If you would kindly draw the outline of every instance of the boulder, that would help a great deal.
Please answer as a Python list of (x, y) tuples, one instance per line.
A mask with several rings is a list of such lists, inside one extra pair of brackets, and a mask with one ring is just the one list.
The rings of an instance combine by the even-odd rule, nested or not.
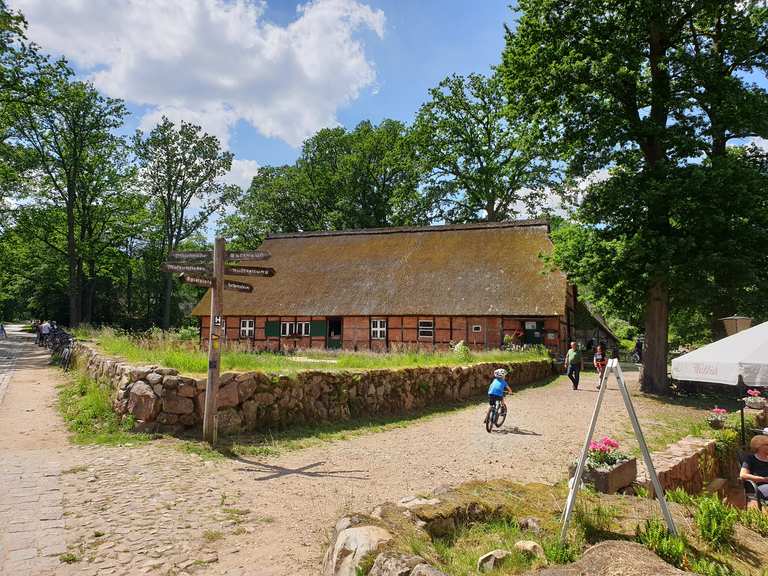
[(678, 576), (693, 575), (693, 573), (680, 570), (662, 560), (657, 555), (638, 543), (627, 541), (614, 541), (609, 540), (600, 543), (586, 550), (581, 559), (569, 565), (541, 569), (527, 572), (525, 576)]
[(131, 388), (128, 404), (128, 410), (134, 417), (137, 421), (152, 422), (160, 411), (160, 402), (151, 387), (145, 382), (140, 380), (134, 384)]
[(529, 531), (535, 534), (538, 534), (542, 532), (538, 519), (531, 517), (521, 519), (518, 523), (521, 531)]
[(241, 403), (251, 398), (255, 392), (258, 385), (254, 377), (250, 374), (238, 376), (237, 382), (239, 401)]
[(218, 411), (218, 430), (221, 435), (225, 436), (238, 434), (242, 429), (242, 419), (239, 413), (233, 408), (226, 408), (226, 409)]
[(162, 375), (155, 372), (151, 372), (145, 377), (145, 381), (151, 386), (153, 387), (162, 383), (163, 379)]
[(515, 543), (514, 548), (519, 551), (537, 558), (545, 558), (545, 554), (543, 549), (540, 544), (534, 541), (526, 540), (522, 540)]
[(143, 380), (147, 375), (150, 371), (150, 368), (146, 367), (132, 367), (130, 374), (131, 381), (136, 381)]
[(423, 559), (417, 556), (405, 555), (385, 552), (377, 556), (371, 569), (367, 576), (410, 576), (413, 568), (420, 564), (424, 563)]
[(477, 566), (478, 572), (488, 572), (500, 566), (504, 559), (511, 555), (512, 552), (505, 550), (497, 549), (482, 556), (478, 559)]
[(415, 508), (423, 506), (427, 506), (436, 505), (440, 503), (440, 499), (434, 498), (426, 499), (421, 497), (415, 496), (410, 496), (402, 499), (398, 502), (398, 506), (409, 510)]
[(157, 368), (155, 371), (160, 374), (164, 376), (175, 376), (179, 374), (178, 370), (167, 368)]
[(227, 384), (219, 387), (217, 398), (217, 408), (222, 409), (237, 406), (239, 402), (238, 387), (237, 383), (232, 380)]
[(259, 425), (259, 404), (252, 400), (247, 400), (242, 404), (241, 409), (244, 427), (248, 431), (253, 431), (257, 429)]
[(156, 419), (156, 423), (164, 425), (173, 425), (177, 424), (179, 420), (179, 416), (176, 414), (165, 412), (160, 412)]
[(415, 566), (411, 572), (409, 576), (447, 576), (446, 574), (438, 570), (427, 564), (420, 564)]
[(361, 560), (368, 554), (377, 550), (382, 545), (391, 540), (392, 536), (386, 529), (376, 526), (365, 525), (349, 527), (338, 532), (334, 542), (326, 555), (322, 572), (323, 576), (356, 576), (356, 570)]
[(199, 421), (199, 419), (196, 413), (194, 412), (188, 414), (184, 414), (179, 416), (179, 424), (186, 426), (192, 426), (196, 425)]
[(168, 389), (177, 389), (182, 379), (181, 377), (174, 375), (170, 375), (163, 378), (163, 386)]
[(174, 414), (191, 414), (194, 410), (194, 403), (190, 398), (184, 397), (168, 392), (167, 392), (162, 401), (163, 411)]
[(189, 398), (193, 398), (197, 395), (197, 390), (194, 380), (192, 384), (184, 382), (180, 383), (177, 389), (177, 394), (180, 396)]

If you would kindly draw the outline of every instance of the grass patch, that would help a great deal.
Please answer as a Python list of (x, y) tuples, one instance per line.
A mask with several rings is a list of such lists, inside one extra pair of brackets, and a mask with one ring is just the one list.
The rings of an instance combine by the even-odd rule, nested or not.
[[(487, 362), (504, 363), (516, 363), (540, 360), (549, 360), (549, 353), (542, 347), (521, 351), (495, 351), (473, 352), (468, 355), (449, 352), (428, 352), (416, 351), (393, 353), (334, 352), (311, 350), (299, 351), (296, 356), (263, 352), (257, 353), (231, 350), (222, 352), (221, 367), (223, 371), (258, 371), (274, 373), (290, 374), (305, 370), (320, 370), (325, 371), (386, 369), (440, 366), (455, 366)], [(160, 365), (190, 374), (204, 374), (207, 370), (207, 353), (196, 344), (170, 336), (154, 333), (150, 336), (136, 337), (118, 333), (110, 329), (84, 329), (75, 335), (79, 338), (92, 340), (107, 354), (121, 357), (132, 363)]]
[(74, 474), (87, 471), (88, 467), (84, 465), (78, 465), (80, 466), (75, 466), (63, 471), (62, 470), (62, 474)]
[(73, 553), (69, 552), (59, 555), (60, 563), (72, 564), (80, 561), (80, 557)]
[(119, 418), (112, 408), (109, 389), (78, 370), (65, 385), (61, 386), (59, 392), (59, 408), (68, 428), (73, 434), (73, 442), (80, 444), (101, 444), (112, 445), (146, 441), (151, 439), (151, 435), (131, 433), (134, 423), (132, 418)]
[(203, 538), (206, 542), (210, 543), (218, 541), (224, 538), (224, 534), (220, 531), (216, 530), (207, 530), (203, 532)]

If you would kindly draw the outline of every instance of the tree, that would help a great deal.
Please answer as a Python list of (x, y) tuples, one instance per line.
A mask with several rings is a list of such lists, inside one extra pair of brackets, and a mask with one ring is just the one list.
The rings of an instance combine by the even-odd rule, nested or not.
[(537, 213), (542, 197), (543, 188), (549, 184), (552, 173), (548, 163), (541, 158), (531, 128), (509, 113), (509, 104), (500, 79), (496, 76), (486, 77), (475, 73), (465, 77), (454, 75), (447, 78), (430, 91), (431, 100), (422, 106), (417, 115), (413, 130), (414, 147), (427, 175), (425, 188), (437, 216), (454, 223), (479, 220), (494, 221), (513, 219), (525, 208)]
[(421, 173), (411, 151), (405, 124), (392, 120), (384, 120), (377, 127), (367, 121), (360, 123), (352, 132), (340, 127), (322, 130), (304, 142), (300, 156), (293, 165), (260, 168), (249, 189), (238, 203), (238, 212), (224, 219), (224, 234), (243, 247), (256, 247), (269, 232), (380, 227), (413, 224), (427, 222), (427, 211), (418, 190)]
[(121, 101), (102, 97), (90, 84), (71, 80), (71, 72), (51, 66), (35, 80), (39, 86), (36, 98), (15, 104), (14, 135), (34, 159), (36, 171), (27, 175), (24, 193), (35, 198), (40, 204), (61, 207), (65, 213), (65, 234), (66, 242), (64, 248), (51, 240), (51, 230), (34, 224), (32, 229), (49, 248), (59, 252), (66, 258), (68, 270), (69, 326), (77, 326), (81, 319), (82, 259), (81, 248), (86, 241), (82, 218), (85, 214), (84, 210), (98, 202), (109, 186), (103, 179), (103, 173), (112, 170), (112, 156), (120, 147), (120, 140), (111, 132), (122, 124), (126, 111)]
[[(222, 211), (235, 196), (238, 190), (236, 186), (226, 185), (219, 180), (231, 169), (233, 153), (222, 151), (218, 139), (214, 136), (204, 133), (200, 127), (183, 121), (177, 127), (166, 117), (146, 136), (139, 130), (134, 138), (135, 150), (139, 163), (139, 181), (161, 223), (162, 252), (164, 256), (177, 249), (181, 243), (203, 228), (213, 213)], [(165, 330), (170, 326), (173, 280), (170, 274), (165, 274), (161, 324)]]
[[(696, 226), (706, 227), (706, 218), (692, 218), (720, 210), (720, 203), (706, 192), (709, 180), (722, 170), (720, 162), (746, 170), (744, 163), (733, 164), (724, 150), (728, 140), (749, 135), (765, 135), (766, 92), (743, 78), (744, 71), (766, 70), (765, 52), (768, 27), (764, 3), (753, 1), (735, 3), (717, 0), (585, 0), (521, 0), (522, 16), (515, 31), (508, 31), (501, 72), (510, 100), (517, 102), (516, 111), (544, 130), (546, 141), (566, 164), (569, 178), (582, 179), (599, 170), (611, 177), (588, 187), (577, 215), (593, 242), (604, 245), (611, 255), (607, 262), (589, 253), (572, 266), (599, 274), (599, 267), (615, 264), (602, 289), (615, 290), (627, 301), (642, 293), (647, 352), (641, 382), (645, 390), (665, 392), (670, 289), (683, 293), (697, 283), (690, 261), (705, 261), (708, 249), (726, 255), (722, 247), (697, 244)], [(712, 162), (696, 169), (705, 156)]]

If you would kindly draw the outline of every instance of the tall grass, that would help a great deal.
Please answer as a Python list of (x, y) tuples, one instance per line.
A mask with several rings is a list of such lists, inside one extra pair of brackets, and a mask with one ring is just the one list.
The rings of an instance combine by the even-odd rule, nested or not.
[[(222, 351), (221, 368), (226, 371), (260, 371), (278, 373), (293, 373), (304, 370), (361, 370), (443, 366), (456, 366), (483, 362), (516, 363), (537, 360), (545, 360), (550, 358), (545, 350), (536, 348), (522, 351), (495, 351), (473, 352), (469, 358), (449, 352), (429, 352), (415, 351), (383, 354), (358, 352), (333, 353), (314, 350), (300, 351), (294, 356), (264, 352)], [(130, 363), (155, 364), (176, 369), (184, 373), (203, 374), (207, 369), (207, 353), (196, 345), (179, 339), (173, 335), (154, 334), (137, 338), (108, 329), (88, 330), (83, 336), (95, 341), (106, 354), (122, 357)]]

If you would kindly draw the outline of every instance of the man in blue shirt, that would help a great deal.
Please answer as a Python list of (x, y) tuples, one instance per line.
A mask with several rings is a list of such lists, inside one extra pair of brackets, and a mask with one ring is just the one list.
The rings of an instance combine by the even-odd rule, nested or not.
[(496, 401), (501, 401), (503, 411), (506, 411), (506, 405), (504, 401), (504, 395), (505, 391), (509, 391), (511, 393), (512, 391), (505, 379), (507, 372), (505, 369), (501, 368), (494, 371), (494, 379), (491, 383), (488, 390), (489, 400), (490, 406), (494, 406)]

